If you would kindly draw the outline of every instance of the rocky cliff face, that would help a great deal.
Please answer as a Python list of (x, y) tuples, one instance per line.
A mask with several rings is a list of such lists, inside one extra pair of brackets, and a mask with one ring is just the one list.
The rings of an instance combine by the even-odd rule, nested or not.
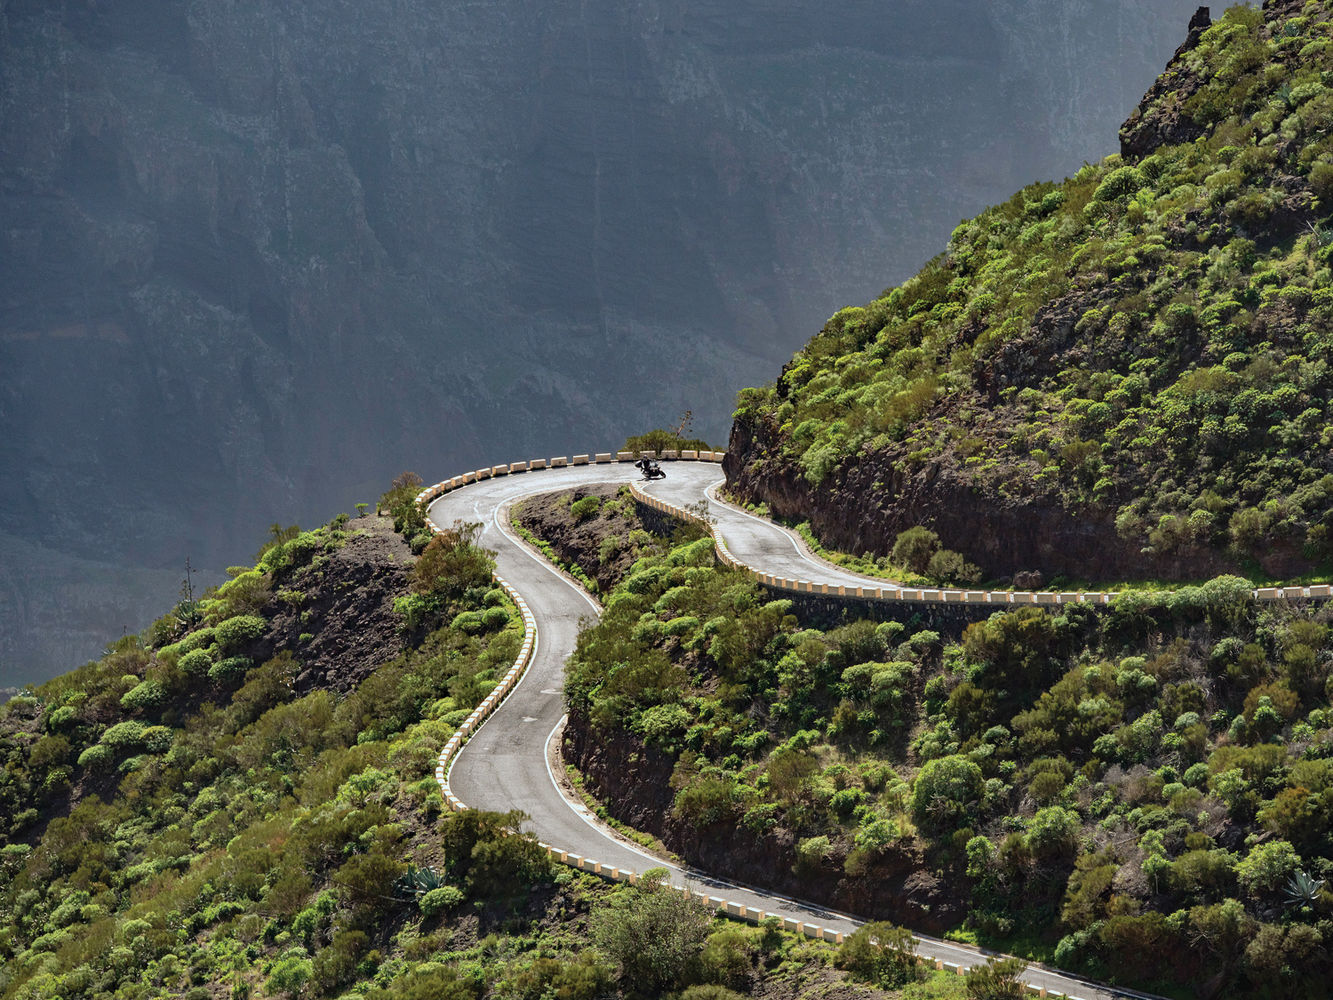
[(693, 407), (703, 434), (720, 439), (735, 386), (764, 378), (835, 303), (862, 298), (927, 257), (956, 219), (1030, 177), (1063, 173), (1111, 143), (1118, 112), (1153, 78), (1191, 4), (1145, 0), (1116, 5), (953, 2), (921, 4), (746, 2), (336, 3), (2, 0), (0, 17), (0, 453), (0, 679), (48, 673), (92, 651), (174, 595), (185, 556), (212, 568), (244, 559), (269, 521), (320, 518), (374, 495), (404, 466), (431, 472), (611, 443)]
[[(764, 502), (775, 517), (809, 522), (814, 533), (830, 547), (846, 552), (888, 554), (900, 532), (924, 524), (983, 568), (988, 578), (1012, 578), (1019, 573), (1045, 582), (1062, 575), (1074, 579), (1205, 578), (1236, 569), (1221, 553), (1198, 547), (1162, 553), (1145, 552), (1138, 540), (1119, 535), (1113, 505), (1070, 505), (1051, 484), (1030, 483), (1027, 490), (1016, 493), (982, 477), (959, 451), (947, 450), (925, 463), (913, 460), (912, 445), (896, 443), (863, 452), (853, 461), (844, 462), (820, 484), (811, 484), (798, 463), (783, 452), (784, 435), (769, 413), (741, 411), (734, 422), (723, 466), (729, 490), (742, 498)], [(976, 392), (941, 404), (928, 417), (938, 427), (965, 426), (968, 432), (1002, 439), (1019, 421), (1020, 408), (988, 391), (999, 385), (1036, 384), (1078, 360), (1083, 350), (1074, 337), (1075, 320), (1092, 305), (1076, 294), (1043, 309), (1030, 329), (990, 359)], [(1296, 553), (1272, 551), (1269, 569), (1276, 574), (1292, 570), (1284, 559)]]

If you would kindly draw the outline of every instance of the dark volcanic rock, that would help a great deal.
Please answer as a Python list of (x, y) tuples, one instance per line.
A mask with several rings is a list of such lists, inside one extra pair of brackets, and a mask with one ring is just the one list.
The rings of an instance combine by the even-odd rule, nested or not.
[(687, 862), (722, 877), (773, 890), (872, 919), (887, 919), (938, 935), (963, 920), (966, 902), (948, 893), (944, 884), (929, 873), (922, 854), (912, 849), (892, 849), (861, 874), (852, 877), (843, 871), (846, 855), (833, 851), (817, 875), (802, 877), (795, 875), (796, 843), (789, 831), (775, 830), (758, 833), (723, 823), (700, 829), (672, 815), (671, 760), (630, 734), (591, 732), (585, 719), (571, 717), (565, 728), (562, 749), (566, 759), (580, 769), (594, 794), (618, 820), (654, 835)]
[(370, 516), (351, 520), (346, 527), (349, 535), (343, 547), (329, 554), (318, 568), (300, 571), (285, 589), (299, 588), (301, 599), (290, 603), (275, 599), (264, 611), (273, 618), (266, 638), (251, 654), (259, 662), (279, 649), (290, 649), (302, 666), (294, 681), (299, 691), (323, 688), (341, 692), (350, 691), (374, 669), (398, 655), (403, 645), (399, 630), (402, 619), (393, 612), (394, 599), (406, 593), (415, 558), (388, 518)]
[(1189, 21), (1187, 38), (1177, 49), (1163, 74), (1158, 78), (1120, 130), (1121, 155), (1126, 159), (1139, 160), (1160, 146), (1191, 141), (1206, 132), (1203, 127), (1182, 116), (1180, 104), (1201, 86), (1202, 80), (1186, 67), (1181, 57), (1197, 46), (1203, 33), (1211, 24), (1210, 7), (1200, 6)]

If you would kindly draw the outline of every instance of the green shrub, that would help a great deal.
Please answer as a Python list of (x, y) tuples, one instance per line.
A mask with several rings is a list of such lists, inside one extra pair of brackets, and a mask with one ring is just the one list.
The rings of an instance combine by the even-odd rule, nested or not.
[(490, 587), (494, 565), (491, 553), (474, 544), (482, 526), (478, 523), (466, 523), (459, 521), (450, 528), (439, 531), (425, 547), (413, 569), (413, 589), (420, 594), (434, 594), (445, 599), (455, 599), (472, 587)]
[(796, 860), (793, 870), (799, 875), (806, 878), (814, 877), (820, 872), (832, 852), (831, 842), (826, 835), (804, 838), (798, 842), (796, 849)]
[(863, 926), (845, 939), (839, 949), (837, 964), (857, 977), (885, 989), (895, 989), (924, 978), (924, 971), (915, 954), (916, 940), (908, 930), (888, 922), (873, 922)]
[(299, 947), (288, 950), (274, 964), (265, 983), (265, 991), (271, 995), (282, 994), (297, 996), (313, 974), (313, 965), (305, 949)]
[(431, 890), (418, 897), (418, 906), (423, 916), (430, 918), (446, 910), (456, 907), (465, 901), (466, 897), (462, 890), (454, 886), (445, 885)]
[(216, 640), (223, 653), (230, 652), (261, 637), (267, 629), (267, 622), (263, 618), (253, 615), (239, 615), (227, 619), (216, 626), (215, 631)]
[(531, 836), (510, 832), (517, 829), (524, 818), (521, 813), (504, 814), (471, 809), (445, 816), (441, 828), (441, 841), (446, 857), (446, 868), (451, 878), (462, 885), (470, 896), (510, 896), (527, 892), (529, 886), (551, 877), (551, 864), (545, 852)]
[(123, 695), (120, 700), (121, 707), (128, 711), (149, 712), (161, 706), (166, 700), (167, 692), (160, 682), (153, 680), (144, 680)]
[(205, 649), (195, 649), (182, 656), (177, 665), (182, 672), (190, 676), (199, 677), (207, 674), (213, 662), (212, 657)]
[(979, 568), (965, 559), (960, 553), (946, 549), (940, 549), (931, 555), (924, 570), (925, 575), (938, 584), (954, 583), (973, 584), (981, 579), (981, 572)]
[(584, 949), (574, 961), (563, 961), (555, 958), (537, 957), (530, 965), (513, 976), (504, 995), (512, 1000), (596, 1000), (607, 995), (613, 979), (611, 971), (604, 966), (594, 951)]
[(679, 995), (680, 1000), (745, 1000), (745, 995), (723, 985), (714, 983), (692, 985), (685, 988)]
[(1081, 823), (1077, 814), (1060, 806), (1049, 806), (1039, 810), (1030, 822), (1025, 839), (1027, 846), (1037, 857), (1048, 857), (1068, 855), (1074, 851)]
[(677, 791), (674, 801), (674, 809), (677, 814), (689, 818), (693, 823), (704, 827), (733, 820), (740, 810), (742, 804), (734, 778), (719, 774), (707, 774), (695, 777)]
[(141, 742), (144, 731), (146, 727), (141, 721), (128, 720), (111, 726), (102, 734), (100, 742), (106, 746), (119, 749), (124, 748), (137, 747)]
[(663, 634), (667, 637), (676, 637), (687, 636), (699, 627), (700, 622), (697, 617), (690, 615), (685, 615), (668, 620), (663, 627)]
[(712, 983), (737, 989), (746, 989), (751, 977), (755, 950), (749, 934), (740, 928), (732, 926), (724, 926), (710, 934), (700, 955), (703, 975)]
[(1333, 206), (1333, 163), (1325, 161), (1320, 161), (1312, 164), (1308, 178), (1310, 185), (1326, 208)]
[(641, 886), (630, 894), (629, 898), (594, 911), (590, 921), (593, 938), (599, 949), (617, 965), (621, 983), (644, 995), (657, 996), (680, 987), (697, 977), (704, 945), (711, 931), (713, 915), (704, 905), (650, 881), (646, 872)]
[(573, 502), (570, 507), (570, 511), (576, 520), (582, 521), (596, 514), (601, 508), (603, 502), (601, 497), (589, 495)]
[(984, 965), (977, 965), (967, 971), (965, 981), (968, 1000), (1020, 1000), (1028, 994), (1022, 978), (1027, 969), (1027, 964), (1020, 959), (991, 957)]
[(980, 767), (968, 758), (958, 754), (927, 761), (915, 779), (912, 794), (912, 814), (915, 821), (923, 827), (939, 830), (959, 825), (977, 810), (982, 799), (985, 783)]
[(170, 727), (158, 725), (146, 727), (140, 737), (140, 744), (147, 753), (156, 754), (166, 753), (171, 747), (175, 737), (174, 731)]
[(74, 705), (66, 704), (50, 710), (45, 721), (46, 728), (50, 731), (54, 731), (73, 727), (78, 722), (78, 710)]
[(424, 509), (415, 502), (423, 482), (419, 475), (410, 471), (405, 471), (393, 480), (390, 488), (380, 498), (376, 509), (385, 509), (394, 520), (394, 530), (410, 540), (426, 531)]
[(77, 764), (91, 770), (99, 770), (109, 767), (114, 760), (112, 748), (103, 744), (96, 744), (84, 750), (78, 757)]
[(1279, 892), (1300, 867), (1301, 862), (1292, 845), (1283, 839), (1258, 844), (1236, 865), (1236, 872), (1240, 884), (1253, 896)]
[(480, 634), (484, 627), (484, 620), (481, 612), (475, 611), (467, 611), (460, 613), (454, 617), (450, 624), (450, 628), (458, 630), (470, 635)]
[(215, 683), (226, 683), (240, 677), (253, 667), (253, 662), (250, 658), (241, 656), (234, 656), (223, 659), (209, 668), (208, 675)]
[(894, 544), (891, 555), (893, 561), (917, 573), (925, 573), (932, 558), (940, 548), (940, 539), (935, 533), (922, 526), (916, 526), (899, 534)]
[(1138, 191), (1143, 185), (1143, 177), (1139, 170), (1132, 166), (1122, 166), (1109, 172), (1098, 186), (1093, 195), (1094, 201), (1109, 201), (1122, 199)]
[(215, 640), (215, 629), (211, 627), (206, 627), (197, 630), (187, 635), (176, 644), (181, 653), (188, 653), (202, 649), (213, 644)]
[(695, 719), (684, 706), (676, 703), (650, 707), (644, 711), (638, 718), (634, 727), (644, 738), (645, 742), (667, 749), (678, 749), (678, 741)]

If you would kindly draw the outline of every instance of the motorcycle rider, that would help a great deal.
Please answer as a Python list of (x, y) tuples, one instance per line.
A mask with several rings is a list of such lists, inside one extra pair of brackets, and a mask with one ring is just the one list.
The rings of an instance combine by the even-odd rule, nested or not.
[(633, 464), (641, 471), (644, 479), (649, 480), (661, 478), (665, 478), (665, 474), (657, 463), (646, 457), (642, 457)]

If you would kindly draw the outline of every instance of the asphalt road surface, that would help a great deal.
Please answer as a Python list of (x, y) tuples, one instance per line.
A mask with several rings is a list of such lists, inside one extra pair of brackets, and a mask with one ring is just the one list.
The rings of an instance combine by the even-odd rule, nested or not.
[[(497, 572), (522, 594), (538, 623), (535, 654), (521, 682), (457, 755), (450, 772), (451, 791), (469, 807), (501, 811), (520, 810), (530, 817), (523, 828), (545, 843), (604, 864), (639, 872), (652, 867), (667, 867), (672, 883), (752, 907), (836, 930), (851, 931), (860, 923), (855, 917), (731, 883), (703, 872), (679, 867), (618, 837), (581, 803), (565, 796), (557, 782), (559, 729), (563, 722), (563, 669), (581, 626), (594, 620), (601, 609), (591, 596), (515, 535), (509, 521), (509, 505), (528, 496), (593, 484), (638, 482), (640, 473), (627, 462), (541, 470), (484, 480), (447, 493), (430, 504), (430, 517), (443, 528), (458, 520), (483, 524), (478, 542), (496, 552)], [(709, 516), (733, 555), (751, 567), (777, 576), (828, 584), (885, 586), (885, 581), (861, 576), (811, 556), (794, 532), (708, 497)], [(667, 479), (639, 485), (651, 494), (682, 507), (706, 499), (708, 489), (723, 482), (719, 465), (701, 462), (666, 462)], [(1032, 966), (1025, 978), (1032, 986), (1085, 1000), (1142, 995), (1119, 990)], [(986, 953), (967, 946), (920, 936), (920, 953), (964, 968), (984, 962)]]

